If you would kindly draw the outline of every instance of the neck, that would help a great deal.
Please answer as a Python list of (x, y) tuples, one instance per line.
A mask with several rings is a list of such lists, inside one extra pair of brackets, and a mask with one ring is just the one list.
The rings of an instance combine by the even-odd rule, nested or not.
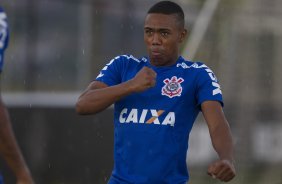
[(174, 57), (166, 60), (164, 59), (158, 59), (150, 58), (150, 64), (157, 67), (170, 66), (174, 65), (177, 61), (180, 56), (178, 55)]

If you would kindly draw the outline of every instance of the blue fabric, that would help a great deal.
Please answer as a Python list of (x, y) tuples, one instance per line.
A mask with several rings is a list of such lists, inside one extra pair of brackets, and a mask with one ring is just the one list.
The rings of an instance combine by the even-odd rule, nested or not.
[(0, 72), (2, 71), (4, 60), (4, 52), (8, 45), (9, 35), (8, 27), (7, 18), (6, 14), (0, 6)]
[(125, 55), (114, 58), (102, 70), (95, 80), (103, 82), (110, 86), (116, 85), (131, 79), (145, 66), (152, 68), (157, 73), (156, 86), (143, 92), (131, 94), (118, 101), (114, 105), (114, 168), (108, 184), (158, 184), (162, 183), (173, 184), (181, 184), (186, 183), (189, 179), (186, 163), (186, 156), (188, 145), (189, 134), (196, 118), (200, 110), (200, 104), (207, 100), (212, 100), (219, 101), (223, 106), (221, 91), (216, 78), (212, 71), (203, 63), (186, 61), (180, 56), (175, 65), (167, 67), (157, 67), (150, 65), (149, 59), (145, 57), (138, 59), (130, 55)]
[(4, 181), (2, 176), (0, 172), (0, 184), (4, 184)]

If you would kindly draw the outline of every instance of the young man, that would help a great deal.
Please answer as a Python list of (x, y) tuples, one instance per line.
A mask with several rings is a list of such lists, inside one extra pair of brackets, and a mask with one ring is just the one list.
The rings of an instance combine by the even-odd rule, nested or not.
[(101, 71), (97, 77), (80, 96), (76, 105), (76, 109), (79, 114), (95, 114), (114, 104), (114, 137), (115, 141), (114, 156), (114, 168), (109, 183), (116, 184), (136, 183), (141, 184), (160, 184), (164, 183), (175, 184), (185, 184), (189, 179), (186, 163), (186, 156), (189, 134), (199, 111), (202, 111), (208, 126), (213, 145), (218, 154), (219, 158), (208, 167), (208, 174), (222, 181), (230, 181), (235, 175), (235, 169), (233, 163), (233, 145), (229, 126), (222, 109), (222, 94), (217, 79), (211, 70), (205, 64), (186, 61), (179, 53), (180, 45), (187, 33), (184, 27), (184, 13), (180, 6), (170, 1), (162, 1), (151, 7), (145, 19), (144, 30), (144, 39), (149, 56), (138, 59), (130, 55), (119, 56), (110, 61)]
[[(34, 184), (29, 170), (26, 164), (18, 146), (14, 135), (12, 129), (7, 110), (4, 105), (0, 95), (0, 153), (11, 169), (14, 173), (17, 179), (17, 184)], [(4, 51), (8, 44), (8, 39), (9, 35), (8, 30), (7, 17), (5, 13), (0, 6), (0, 72), (2, 71), (4, 56)], [(0, 174), (0, 184), (3, 184), (3, 180)]]

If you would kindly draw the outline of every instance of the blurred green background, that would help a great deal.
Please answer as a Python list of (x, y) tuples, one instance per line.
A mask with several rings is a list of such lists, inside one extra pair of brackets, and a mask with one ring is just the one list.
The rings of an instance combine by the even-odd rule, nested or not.
[[(0, 4), (8, 14), (10, 29), (10, 43), (5, 56), (4, 70), (1, 76), (1, 88), (3, 98), (8, 107), (17, 138), (37, 183), (44, 184), (104, 184), (110, 176), (113, 164), (113, 137), (112, 108), (94, 116), (82, 117), (75, 114), (74, 105), (78, 96), (97, 75), (102, 67), (114, 57), (121, 54), (132, 54), (139, 58), (147, 54), (143, 42), (143, 28), (144, 18), (149, 7), (158, 1), (136, 0), (113, 1), (109, 0), (1, 0)], [(184, 9), (186, 17), (186, 27), (189, 32), (189, 37), (183, 45), (182, 53), (187, 59), (204, 62), (215, 72), (223, 90), (225, 105), (224, 110), (229, 121), (235, 140), (237, 176), (230, 184), (282, 184), (282, 79), (282, 23), (282, 0), (176, 0)], [(219, 182), (206, 175), (207, 166), (216, 156), (212, 148), (207, 128), (202, 117), (199, 116), (190, 136), (188, 156), (187, 163), (189, 167), (192, 184), (214, 184)], [(14, 183), (14, 177), (2, 160), (0, 165), (7, 183)]]

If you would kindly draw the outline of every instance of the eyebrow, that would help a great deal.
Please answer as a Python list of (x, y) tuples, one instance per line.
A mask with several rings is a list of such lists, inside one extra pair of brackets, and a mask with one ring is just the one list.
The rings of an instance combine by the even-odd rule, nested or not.
[(148, 27), (144, 27), (144, 30), (148, 30), (161, 31), (159, 32), (166, 31), (172, 31), (170, 29), (166, 28), (154, 28)]

